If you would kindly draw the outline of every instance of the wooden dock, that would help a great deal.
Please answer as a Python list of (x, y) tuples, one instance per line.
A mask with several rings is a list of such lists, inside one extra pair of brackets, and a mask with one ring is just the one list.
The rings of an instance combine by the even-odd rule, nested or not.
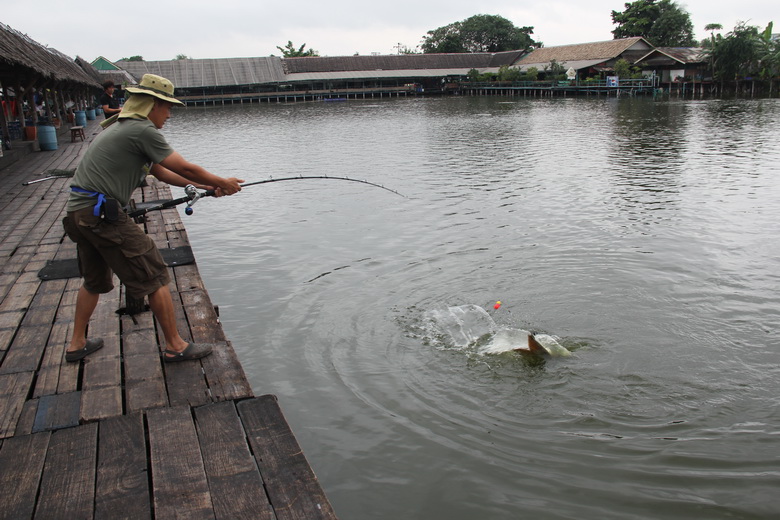
[[(212, 355), (197, 361), (164, 365), (159, 353), (166, 347), (151, 312), (131, 315), (119, 311), (124, 305), (124, 291), (118, 282), (113, 293), (103, 295), (90, 323), (89, 337), (103, 337), (106, 346), (79, 363), (65, 363), (64, 352), (70, 337), (77, 292), (82, 282), (79, 277), (40, 276), (43, 268), (66, 264), (76, 257), (75, 245), (63, 234), (62, 225), (70, 178), (57, 178), (25, 186), (21, 183), (45, 177), (49, 171), (74, 169), (100, 128), (97, 121), (88, 121), (85, 141), (71, 142), (68, 129), (61, 129), (57, 151), (31, 151), (5, 168), (0, 157), (0, 179), (5, 187), (0, 197), (0, 505), (0, 518), (175, 518), (336, 519), (335, 514), (286, 421), (274, 395), (254, 396), (233, 348), (225, 336), (195, 263), (170, 265), (172, 293), (181, 335), (187, 340), (219, 344)], [(146, 229), (162, 250), (189, 246), (187, 235), (176, 209), (148, 213)], [(155, 182), (135, 192), (138, 203), (172, 198), (168, 187)]]

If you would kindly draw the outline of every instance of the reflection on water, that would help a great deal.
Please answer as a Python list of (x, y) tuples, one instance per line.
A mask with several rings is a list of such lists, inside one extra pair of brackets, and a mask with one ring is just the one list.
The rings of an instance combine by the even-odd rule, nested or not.
[[(257, 394), (274, 392), (341, 519), (592, 518), (770, 518), (777, 513), (779, 368), (780, 184), (778, 180), (780, 105), (777, 101), (656, 101), (645, 99), (552, 99), (452, 98), (320, 104), (241, 106), (176, 111), (164, 131), (182, 155), (219, 173), (253, 180), (290, 175), (342, 175), (381, 183), (410, 196), (406, 199), (360, 183), (283, 182), (247, 188), (234, 197), (205, 201), (185, 221), (204, 279)], [(521, 342), (526, 330), (549, 335), (572, 353), (570, 357), (531, 358), (514, 353), (487, 354), (479, 349)], [(469, 331), (447, 317), (475, 311)]]

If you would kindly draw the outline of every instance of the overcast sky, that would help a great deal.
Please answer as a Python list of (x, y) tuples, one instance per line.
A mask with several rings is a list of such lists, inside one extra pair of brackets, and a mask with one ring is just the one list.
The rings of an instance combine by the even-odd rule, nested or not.
[[(519, 27), (532, 25), (534, 39), (550, 46), (612, 40), (611, 10), (625, 10), (625, 0), (553, 0), (532, 2), (527, 0), (404, 0), (378, 1), (334, 0), (329, 2), (306, 0), (293, 1), (239, 0), (136, 0), (129, 2), (38, 0), (34, 2), (8, 1), (0, 12), (0, 21), (38, 41), (73, 57), (79, 56), (90, 62), (101, 55), (112, 61), (139, 54), (146, 60), (169, 60), (180, 54), (195, 58), (255, 57), (282, 54), (276, 49), (291, 40), (296, 47), (303, 44), (325, 56), (388, 54), (396, 53), (398, 44), (414, 49), (428, 31), (479, 14), (501, 15)], [(777, 0), (679, 0), (678, 4), (690, 13), (697, 39), (708, 35), (703, 28), (710, 23), (720, 23), (728, 33), (740, 20), (764, 28), (770, 20), (777, 23), (774, 32), (780, 32), (780, 8)]]

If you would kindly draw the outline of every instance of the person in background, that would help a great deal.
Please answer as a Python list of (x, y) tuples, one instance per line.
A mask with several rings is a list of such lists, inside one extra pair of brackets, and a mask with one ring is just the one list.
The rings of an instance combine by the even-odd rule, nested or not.
[(115, 86), (114, 82), (109, 80), (103, 83), (104, 92), (100, 98), (99, 103), (103, 110), (104, 115), (106, 119), (116, 114), (119, 114), (121, 110), (119, 105), (119, 101), (113, 97)]
[(173, 97), (174, 87), (170, 80), (146, 73), (138, 86), (125, 88), (131, 95), (119, 114), (102, 123), (105, 127), (88, 148), (73, 177), (63, 225), (65, 232), (77, 245), (79, 268), (84, 281), (78, 293), (71, 340), (65, 354), (66, 361), (75, 362), (103, 347), (102, 338), (86, 338), (87, 326), (99, 300), (99, 295), (113, 290), (113, 273), (117, 275), (130, 297), (141, 300), (146, 296), (165, 339), (164, 362), (172, 362), (198, 359), (211, 354), (212, 345), (196, 344), (183, 339), (177, 329), (167, 267), (155, 243), (123, 210), (135, 190), (146, 177), (147, 171), (162, 181), (175, 186), (195, 185), (198, 189), (214, 189), (217, 196), (231, 195), (241, 190), (242, 179), (220, 177), (195, 164), (188, 162), (169, 145), (160, 130), (171, 115), (171, 106), (184, 104)]

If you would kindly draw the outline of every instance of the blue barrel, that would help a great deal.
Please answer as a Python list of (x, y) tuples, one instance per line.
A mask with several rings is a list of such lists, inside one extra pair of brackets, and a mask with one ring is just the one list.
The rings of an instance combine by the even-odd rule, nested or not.
[(74, 112), (75, 118), (75, 125), (78, 126), (82, 126), (86, 127), (87, 123), (86, 112), (82, 110), (78, 110)]
[(96, 118), (95, 110), (93, 109), (87, 109), (86, 112), (86, 118), (89, 120), (95, 120)]
[(100, 116), (103, 115), (103, 109), (99, 107), (97, 107), (96, 109), (95, 107), (95, 112), (96, 116)]
[(38, 128), (38, 139), (41, 150), (52, 151), (57, 150), (58, 146), (56, 132), (54, 126), (48, 125), (40, 125)]

